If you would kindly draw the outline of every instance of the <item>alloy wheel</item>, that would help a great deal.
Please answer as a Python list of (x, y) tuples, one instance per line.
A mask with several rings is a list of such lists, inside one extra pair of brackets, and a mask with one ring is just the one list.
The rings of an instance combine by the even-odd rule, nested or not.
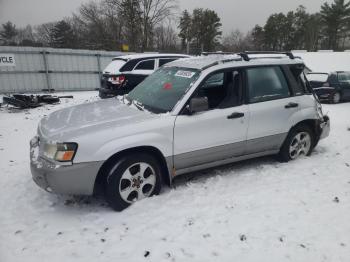
[(289, 149), (289, 152), (290, 158), (294, 160), (295, 159), (302, 155), (307, 155), (310, 150), (311, 146), (311, 137), (309, 133), (305, 132), (298, 132), (291, 141)]
[(154, 170), (151, 165), (141, 162), (140, 163), (136, 163), (128, 167), (124, 172), (120, 180), (119, 185), (119, 191), (120, 195), (124, 201), (128, 203), (132, 203), (138, 200), (149, 197), (152, 193), (155, 187), (156, 183), (156, 175)]

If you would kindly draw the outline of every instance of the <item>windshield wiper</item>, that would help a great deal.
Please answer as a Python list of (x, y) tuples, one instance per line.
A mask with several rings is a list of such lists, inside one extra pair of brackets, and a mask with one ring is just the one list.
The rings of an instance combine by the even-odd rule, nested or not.
[[(131, 105), (132, 101), (130, 100), (126, 97), (128, 95), (123, 95), (123, 96), (122, 100), (124, 104), (129, 105), (127, 106)], [(126, 100), (127, 103), (125, 103)]]
[(144, 109), (142, 103), (139, 102), (135, 100), (132, 101), (132, 102), (139, 110), (144, 111)]

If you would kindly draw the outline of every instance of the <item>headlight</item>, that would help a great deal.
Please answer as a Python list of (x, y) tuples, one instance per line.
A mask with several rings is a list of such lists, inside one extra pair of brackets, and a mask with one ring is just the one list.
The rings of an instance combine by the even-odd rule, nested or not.
[(73, 160), (77, 150), (78, 145), (75, 143), (48, 143), (44, 145), (43, 152), (44, 156), (50, 159), (52, 159), (61, 162), (69, 162)]

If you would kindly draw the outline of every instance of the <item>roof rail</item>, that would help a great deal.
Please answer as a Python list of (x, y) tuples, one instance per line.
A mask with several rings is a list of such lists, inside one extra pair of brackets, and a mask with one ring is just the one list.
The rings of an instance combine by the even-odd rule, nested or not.
[(218, 51), (216, 52), (203, 52), (200, 54), (204, 56), (213, 55), (237, 55), (237, 53), (233, 52), (226, 52)]
[[(268, 54), (266, 55), (273, 54), (282, 54), (287, 56), (291, 59), (295, 59), (295, 56), (290, 52), (285, 52), (267, 51), (244, 51), (246, 52), (237, 53), (246, 61), (250, 61), (252, 59), (259, 59), (257, 58), (250, 58), (249, 55), (260, 54)], [(262, 57), (260, 58), (264, 58), (266, 57)]]
[(242, 58), (236, 57), (238, 58), (229, 58), (216, 61), (201, 68), (201, 70), (204, 70), (217, 65), (231, 62), (238, 61), (242, 61)]

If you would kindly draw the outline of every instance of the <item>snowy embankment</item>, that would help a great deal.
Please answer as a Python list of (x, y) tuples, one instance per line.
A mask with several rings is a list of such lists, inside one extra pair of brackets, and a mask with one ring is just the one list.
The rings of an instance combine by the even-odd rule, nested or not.
[(350, 261), (350, 104), (324, 105), (324, 111), (329, 112), (332, 127), (330, 136), (319, 144), (312, 156), (289, 163), (278, 163), (270, 156), (178, 178), (173, 189), (165, 188), (161, 195), (139, 202), (119, 214), (107, 207), (103, 199), (70, 197), (52, 195), (40, 189), (32, 182), (29, 167), (29, 140), (35, 133), (38, 121), (43, 116), (57, 109), (89, 100), (95, 100), (96, 92), (74, 93), (75, 100), (64, 99), (61, 105), (50, 106), (19, 112), (0, 109), (0, 262), (75, 261), (90, 262), (117, 261), (266, 261)]

